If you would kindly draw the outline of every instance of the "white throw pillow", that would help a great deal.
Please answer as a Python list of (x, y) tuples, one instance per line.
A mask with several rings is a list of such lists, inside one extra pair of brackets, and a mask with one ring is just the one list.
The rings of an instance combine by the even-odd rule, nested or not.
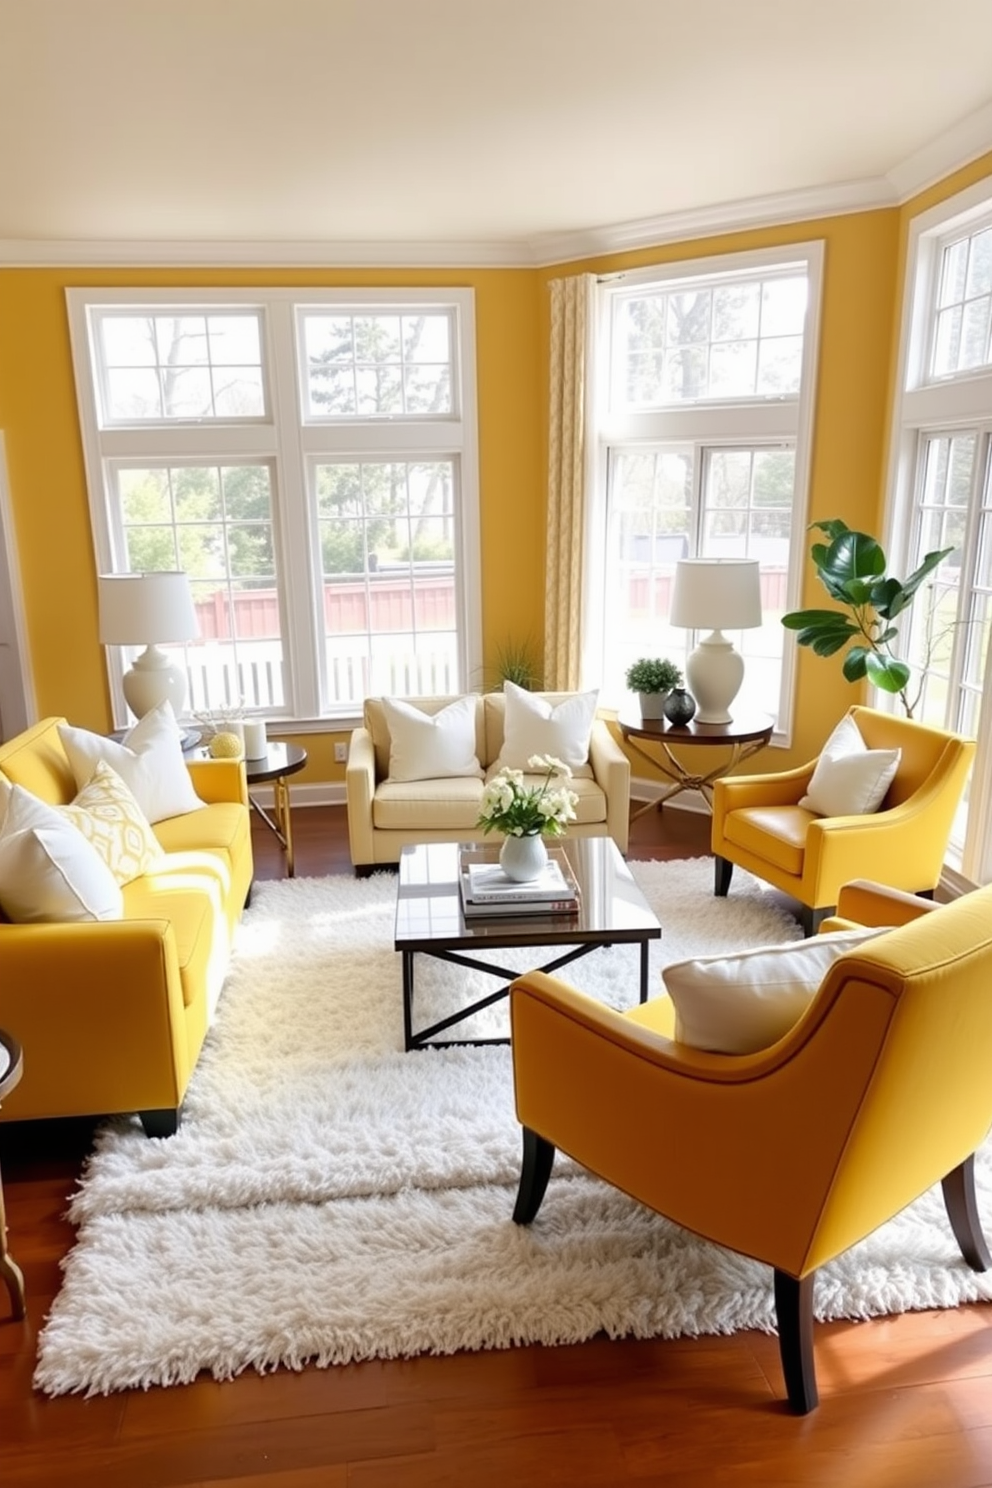
[(123, 909), (121, 890), (103, 861), (78, 830), (52, 807), (43, 802), (19, 785), (11, 786), (0, 839), (0, 907), (13, 923), (70, 922), (121, 919)]
[(147, 820), (152, 823), (202, 808), (205, 804), (196, 794), (182, 753), (181, 733), (170, 703), (166, 701), (142, 717), (120, 742), (68, 725), (59, 725), (59, 731), (78, 789), (84, 787), (93, 775), (98, 761), (104, 760), (129, 787)]
[(505, 701), (504, 740), (499, 759), (500, 766), (527, 771), (527, 761), (534, 755), (552, 755), (574, 770), (588, 765), (590, 740), (598, 701), (598, 691), (572, 695), (555, 704), (506, 680), (503, 686)]
[(107, 763), (100, 760), (92, 777), (69, 805), (56, 808), (82, 835), (98, 853), (118, 884), (125, 885), (162, 863), (164, 852), (134, 796), (125, 783)]
[(390, 737), (389, 776), (391, 781), (406, 782), (451, 777), (481, 776), (483, 771), (476, 753), (476, 723), (477, 699), (470, 695), (458, 699), (432, 715), (402, 700), (383, 697), (383, 706)]
[(884, 932), (879, 928), (868, 928), (821, 934), (796, 943), (752, 949), (735, 955), (705, 957), (672, 964), (662, 971), (662, 980), (676, 1010), (675, 1036), (678, 1041), (699, 1049), (728, 1054), (745, 1054), (769, 1047), (783, 1037), (804, 1013), (831, 965), (844, 952)]
[(900, 749), (868, 750), (852, 716), (847, 715), (838, 724), (826, 742), (816, 765), (806, 793), (799, 802), (801, 806), (825, 816), (838, 816), (873, 813), (879, 808), (897, 771), (901, 755)]

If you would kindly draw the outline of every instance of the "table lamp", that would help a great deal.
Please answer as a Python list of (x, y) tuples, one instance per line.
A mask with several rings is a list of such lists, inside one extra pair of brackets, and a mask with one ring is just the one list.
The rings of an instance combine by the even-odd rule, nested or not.
[(725, 724), (732, 721), (730, 706), (739, 691), (744, 673), (744, 661), (723, 631), (760, 627), (762, 623), (759, 562), (755, 559), (714, 559), (700, 558), (677, 561), (669, 622), (675, 626), (711, 632), (702, 637), (686, 662), (687, 684), (697, 703), (695, 723)]
[(175, 664), (159, 646), (195, 640), (200, 634), (187, 576), (184, 572), (154, 572), (141, 574), (100, 575), (98, 579), (100, 640), (104, 645), (145, 646), (122, 680), (123, 693), (130, 709), (139, 718), (168, 698), (178, 718), (185, 699), (187, 683), (185, 666)]

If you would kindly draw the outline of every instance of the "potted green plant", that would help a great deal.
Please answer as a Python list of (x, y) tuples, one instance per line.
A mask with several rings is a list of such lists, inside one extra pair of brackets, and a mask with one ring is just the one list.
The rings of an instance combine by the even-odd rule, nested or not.
[(681, 686), (683, 681), (681, 670), (670, 660), (655, 658), (640, 658), (629, 666), (626, 673), (626, 684), (629, 690), (638, 694), (642, 718), (662, 718), (665, 700), (672, 688)]
[(809, 609), (786, 613), (782, 618), (783, 626), (797, 632), (797, 644), (810, 647), (818, 656), (830, 656), (849, 646), (842, 668), (844, 677), (853, 684), (867, 678), (875, 687), (900, 696), (907, 717), (912, 718), (916, 698), (906, 692), (911, 672), (907, 663), (893, 654), (892, 645), (899, 633), (891, 621), (908, 609), (924, 579), (955, 549), (951, 547), (927, 553), (919, 567), (903, 582), (886, 574), (887, 558), (876, 538), (848, 527), (840, 518), (812, 524), (810, 530), (822, 531), (829, 541), (814, 543), (809, 553), (825, 588), (845, 609)]

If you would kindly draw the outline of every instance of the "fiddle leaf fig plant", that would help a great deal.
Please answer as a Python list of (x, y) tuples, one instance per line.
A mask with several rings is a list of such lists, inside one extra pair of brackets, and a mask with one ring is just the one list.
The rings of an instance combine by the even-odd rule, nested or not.
[(909, 608), (922, 583), (952, 551), (951, 547), (927, 553), (919, 567), (903, 581), (887, 574), (887, 557), (877, 540), (865, 533), (851, 529), (838, 518), (811, 525), (811, 529), (824, 533), (827, 542), (814, 542), (809, 553), (826, 590), (844, 609), (808, 609), (785, 613), (781, 624), (797, 633), (797, 644), (810, 647), (816, 655), (831, 656), (848, 646), (842, 669), (844, 677), (853, 684), (866, 678), (876, 687), (900, 697), (908, 717), (913, 717), (913, 705), (906, 690), (911, 674), (909, 665), (893, 653), (892, 646), (899, 633), (893, 621)]

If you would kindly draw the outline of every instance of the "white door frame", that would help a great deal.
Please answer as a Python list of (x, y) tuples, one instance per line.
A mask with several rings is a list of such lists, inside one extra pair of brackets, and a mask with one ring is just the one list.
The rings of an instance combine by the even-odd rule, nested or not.
[(9, 739), (37, 720), (37, 711), (24, 618), (24, 609), (15, 532), (8, 485), (4, 438), (0, 431), (0, 742)]

